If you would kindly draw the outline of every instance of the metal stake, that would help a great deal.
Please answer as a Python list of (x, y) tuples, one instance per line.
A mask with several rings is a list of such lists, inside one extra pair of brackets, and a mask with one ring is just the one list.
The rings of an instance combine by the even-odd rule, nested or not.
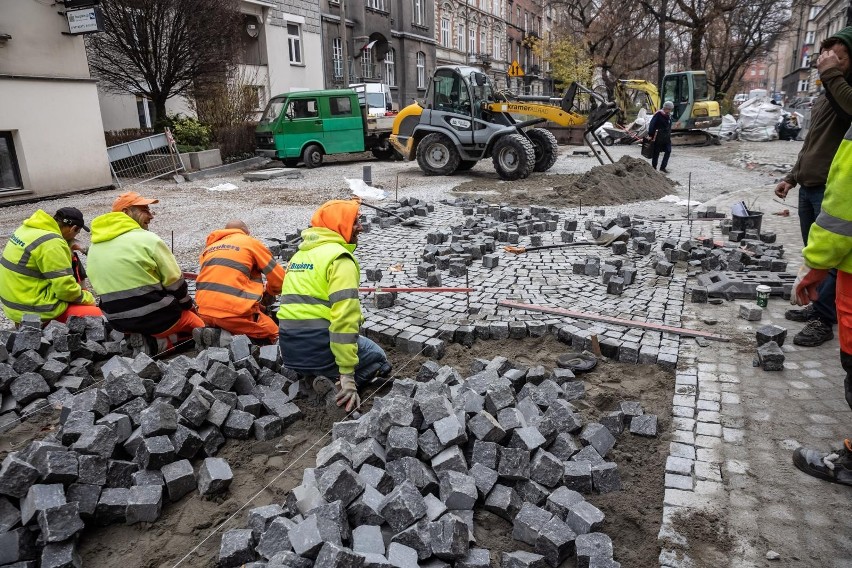
[(174, 232), (172, 229), (171, 234), (171, 251), (173, 254), (174, 250)]
[[(466, 294), (466, 306), (467, 312), (469, 315), (470, 311), (470, 294)], [(469, 278), (469, 273), (466, 271), (465, 273), (466, 287), (470, 289)]]
[(395, 201), (399, 202), (398, 198), (399, 182), (399, 174), (397, 174), (396, 177), (395, 197)]
[(688, 222), (690, 239), (692, 236), (692, 224), (691, 199), (691, 170), (688, 174), (688, 195), (687, 216)]
[(366, 185), (372, 186), (372, 170), (370, 165), (364, 165), (362, 168), (362, 178)]

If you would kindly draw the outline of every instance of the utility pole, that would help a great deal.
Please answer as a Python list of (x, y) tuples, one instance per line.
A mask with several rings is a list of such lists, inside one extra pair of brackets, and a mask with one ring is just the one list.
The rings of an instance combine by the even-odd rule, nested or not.
[(347, 36), (346, 17), (345, 0), (340, 0), (340, 8), (342, 44), (343, 72), (343, 88), (347, 88), (350, 84), (349, 79), (348, 46)]
[(658, 76), (657, 85), (660, 92), (660, 96), (662, 97), (663, 81), (665, 74), (666, 46), (665, 35), (665, 28), (667, 13), (668, 0), (662, 0), (660, 8), (658, 47)]

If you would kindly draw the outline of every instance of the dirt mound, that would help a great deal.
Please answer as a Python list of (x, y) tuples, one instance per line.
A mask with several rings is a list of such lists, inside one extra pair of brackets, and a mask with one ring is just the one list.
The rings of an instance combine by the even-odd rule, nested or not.
[(498, 201), (514, 205), (542, 204), (557, 207), (612, 205), (638, 201), (655, 200), (672, 193), (676, 183), (653, 169), (647, 161), (624, 155), (617, 163), (594, 167), (584, 174), (549, 175), (544, 173), (534, 174), (523, 180), (495, 183), (493, 179), (476, 179), (464, 183), (453, 189), (455, 193), (464, 194), (486, 192), (499, 194)]

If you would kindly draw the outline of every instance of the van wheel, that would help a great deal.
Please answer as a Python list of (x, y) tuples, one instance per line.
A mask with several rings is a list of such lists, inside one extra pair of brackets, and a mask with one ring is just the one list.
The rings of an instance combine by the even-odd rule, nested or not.
[(504, 180), (514, 180), (527, 178), (532, 172), (535, 165), (535, 152), (532, 144), (526, 137), (519, 134), (515, 133), (502, 136), (495, 143), (492, 154), (493, 165), (500, 178)]
[(430, 133), (423, 138), (419, 143), (416, 150), (418, 164), (422, 171), (427, 175), (451, 175), (458, 168), (460, 161), (460, 156), (456, 148), (450, 139), (445, 135), (438, 133)]
[(305, 148), (302, 155), (302, 160), (307, 168), (316, 168), (322, 166), (323, 156), (320, 146), (311, 144)]
[(539, 172), (543, 172), (549, 170), (556, 162), (558, 155), (558, 145), (555, 136), (548, 130), (541, 128), (534, 128), (525, 132), (533, 144), (535, 155), (535, 160), (534, 171)]

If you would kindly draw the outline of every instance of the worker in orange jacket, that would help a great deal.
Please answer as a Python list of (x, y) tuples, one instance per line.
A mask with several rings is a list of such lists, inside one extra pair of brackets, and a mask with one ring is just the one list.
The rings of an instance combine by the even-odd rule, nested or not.
[[(250, 236), (249, 227), (242, 221), (236, 220), (228, 223), (224, 229), (214, 231), (207, 237), (206, 246), (200, 257), (200, 271), (197, 278), (195, 299), (199, 314), (207, 326), (222, 328), (233, 334), (242, 334), (254, 339), (268, 340), (271, 344), (277, 342), (279, 331), (278, 324), (265, 313), (267, 308), (281, 292), (285, 271), (273, 258), (269, 249), (258, 240)], [(262, 276), (267, 278), (265, 288)]]

